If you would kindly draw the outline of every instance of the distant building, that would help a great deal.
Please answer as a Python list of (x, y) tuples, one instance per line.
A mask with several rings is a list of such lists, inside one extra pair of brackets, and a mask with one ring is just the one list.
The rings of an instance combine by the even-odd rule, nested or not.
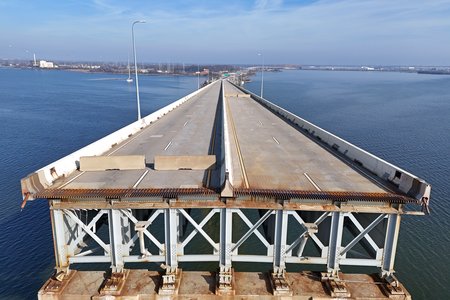
[(55, 66), (53, 62), (46, 61), (44, 60), (40, 60), (39, 63), (39, 68), (55, 68)]

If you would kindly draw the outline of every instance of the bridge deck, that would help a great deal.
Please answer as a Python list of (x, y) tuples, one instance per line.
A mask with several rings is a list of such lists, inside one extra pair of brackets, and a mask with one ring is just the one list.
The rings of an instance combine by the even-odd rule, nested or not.
[(219, 98), (220, 82), (216, 82), (211, 87), (204, 91), (159, 120), (124, 142), (114, 147), (104, 155), (110, 156), (123, 155), (145, 155), (147, 166), (144, 170), (114, 170), (81, 172), (77, 170), (73, 176), (78, 176), (73, 181), (64, 185), (63, 189), (105, 189), (112, 188), (116, 189), (137, 188), (169, 188), (192, 187), (203, 187), (207, 184), (204, 170), (155, 170), (153, 162), (155, 156), (160, 155), (166, 156), (181, 155), (190, 156), (207, 155), (210, 150), (211, 138), (214, 128), (216, 111)]
[[(224, 91), (230, 112), (230, 117), (234, 125), (236, 138), (231, 139), (235, 148), (237, 140), (239, 151), (233, 149), (236, 156), (233, 160), (233, 187), (239, 187), (261, 189), (261, 188), (270, 189), (318, 191), (381, 192), (387, 191), (356, 171), (350, 166), (290, 125), (285, 121), (251, 98), (244, 97), (244, 93), (226, 81)], [(240, 161), (237, 156), (241, 156)]]
[[(286, 191), (295, 191), (295, 195), (283, 199), (296, 198), (347, 201), (367, 201), (404, 203), (416, 201), (429, 193), (429, 185), (420, 179), (342, 140), (335, 140), (356, 155), (360, 155), (365, 164), (373, 164), (374, 168), (365, 169), (355, 163), (360, 160), (350, 158), (315, 139), (313, 135), (304, 133), (299, 127), (261, 104), (257, 98), (246, 93), (226, 81), (218, 81), (201, 90), (186, 102), (155, 120), (149, 125), (101, 153), (105, 157), (140, 155), (145, 157), (146, 165), (138, 169), (122, 170), (113, 167), (95, 171), (85, 171), (81, 168), (55, 177), (52, 171), (59, 161), (38, 171), (22, 181), (24, 197), (59, 198), (89, 198), (96, 193), (96, 197), (133, 198), (129, 192), (141, 193), (139, 197), (152, 197), (175, 198), (160, 193), (161, 189), (175, 189), (179, 196), (183, 188), (192, 194), (206, 193), (217, 199), (225, 183), (225, 170), (229, 171), (229, 181), (235, 192), (232, 196), (237, 196), (263, 189), (270, 194), (256, 196), (277, 198)], [(203, 168), (184, 168), (162, 169), (156, 168), (155, 161), (156, 156), (164, 156), (168, 165), (173, 164), (173, 156), (182, 156), (190, 160), (200, 158), (213, 159), (216, 163)], [(74, 154), (70, 164), (80, 164), (81, 159)], [(45, 172), (46, 182), (42, 182), (43, 175), (38, 172)], [(269, 192), (276, 191), (277, 197)], [(99, 155), (98, 151), (90, 156)], [(332, 134), (325, 133), (327, 138)], [(40, 181), (37, 185), (36, 178)]]

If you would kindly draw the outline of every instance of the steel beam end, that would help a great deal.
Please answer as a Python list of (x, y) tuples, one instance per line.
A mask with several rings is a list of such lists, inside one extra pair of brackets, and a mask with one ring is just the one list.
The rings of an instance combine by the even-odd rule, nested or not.
[(339, 273), (332, 272), (329, 272), (325, 273), (321, 273), (321, 281), (324, 283), (327, 290), (331, 296), (331, 297), (336, 298), (348, 298), (352, 297), (350, 292), (347, 288), (345, 281), (341, 280), (339, 274)]
[(65, 288), (74, 276), (77, 271), (75, 270), (65, 271), (59, 271), (61, 272), (56, 271), (54, 275), (50, 278), (47, 281), (43, 286), (38, 293), (38, 295), (61, 295), (63, 292)]
[(216, 295), (221, 296), (231, 296), (235, 295), (235, 290), (234, 273), (234, 269), (230, 267), (225, 267), (221, 266), (219, 272), (217, 273), (216, 280), (217, 285), (216, 286), (216, 292), (215, 290)]
[(278, 268), (278, 269), (273, 272), (271, 272), (269, 277), (272, 290), (274, 296), (293, 296), (293, 292), (287, 280), (286, 275), (285, 269)]
[(106, 278), (99, 292), (101, 296), (115, 296), (120, 295), (124, 286), (126, 280), (130, 272), (131, 271), (126, 269), (121, 272), (112, 272), (111, 275)]
[(181, 281), (182, 271), (180, 268), (174, 267), (167, 267), (166, 270), (166, 274), (162, 275), (162, 279), (160, 289), (159, 287), (158, 294), (161, 295), (177, 295)]

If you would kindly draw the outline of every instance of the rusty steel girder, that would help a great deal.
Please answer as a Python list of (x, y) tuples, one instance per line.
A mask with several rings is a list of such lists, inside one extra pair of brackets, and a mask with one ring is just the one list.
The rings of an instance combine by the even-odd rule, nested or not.
[(315, 191), (293, 190), (262, 189), (257, 189), (235, 188), (234, 193), (235, 197), (265, 198), (285, 200), (295, 199), (306, 200), (317, 200), (337, 202), (359, 201), (372, 202), (380, 202), (400, 204), (407, 204), (411, 203), (416, 204), (420, 204), (420, 201), (410, 197), (398, 194), (390, 193), (378, 193), (356, 192), (328, 191)]
[(131, 189), (49, 189), (39, 192), (34, 195), (37, 198), (55, 199), (72, 198), (98, 198), (111, 199), (134, 198), (142, 198), (153, 197), (174, 199), (183, 196), (210, 196), (215, 194), (215, 191), (205, 188), (153, 188), (135, 189), (129, 188)]
[[(293, 200), (291, 199), (342, 202), (356, 201), (359, 202), (375, 202), (397, 204), (420, 204), (419, 200), (404, 195), (391, 193), (376, 193), (354, 192), (330, 191), (279, 190), (273, 189), (258, 189), (236, 188), (232, 191), (235, 199), (244, 198), (261, 201), (268, 200)], [(180, 197), (190, 197), (215, 196), (220, 197), (218, 192), (214, 190), (205, 188), (157, 188), (135, 189), (49, 189), (39, 192), (34, 195), (36, 198), (57, 199), (90, 198), (116, 199), (137, 198), (157, 198), (176, 199)]]

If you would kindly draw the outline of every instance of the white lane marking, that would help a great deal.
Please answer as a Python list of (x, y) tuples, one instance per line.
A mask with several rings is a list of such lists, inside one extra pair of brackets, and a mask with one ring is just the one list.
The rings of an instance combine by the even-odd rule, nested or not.
[(278, 144), (280, 144), (278, 140), (274, 137), (272, 137), (274, 141)]
[(82, 175), (86, 172), (84, 171), (82, 171), (82, 172), (70, 180), (59, 187), (57, 188), (60, 189), (66, 186)]
[(165, 152), (171, 145), (173, 140), (171, 140), (164, 149)]
[(188, 124), (189, 120), (185, 122), (183, 126), (184, 127)]
[(116, 149), (110, 152), (110, 153), (106, 155), (109, 156), (113, 154), (127, 145), (143, 133), (147, 131), (145, 130), (152, 127), (154, 127), (150, 124), (142, 130), (136, 133), (130, 138)]
[(259, 123), (262, 128), (263, 124), (260, 120), (259, 122)]
[(164, 136), (161, 134), (157, 135), (151, 135), (150, 138), (159, 138)]
[(315, 183), (309, 175), (305, 172), (304, 175), (309, 181), (318, 191), (322, 191), (319, 186)]
[(148, 174), (149, 170), (146, 170), (141, 176), (138, 180), (133, 186), (133, 188), (136, 188), (141, 182), (147, 174)]

